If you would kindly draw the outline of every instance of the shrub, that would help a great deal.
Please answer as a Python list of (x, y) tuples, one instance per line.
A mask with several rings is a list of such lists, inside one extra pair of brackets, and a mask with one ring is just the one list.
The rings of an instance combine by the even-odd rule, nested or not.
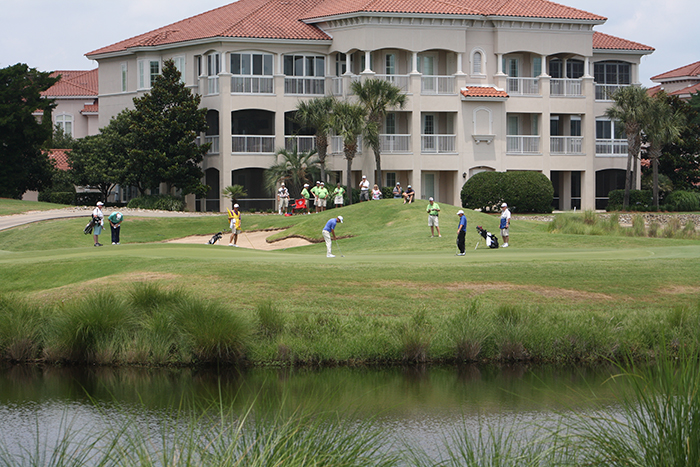
[(393, 199), (393, 187), (382, 187), (381, 189), (382, 195), (382, 199)]
[(183, 211), (185, 208), (185, 203), (182, 198), (169, 195), (145, 195), (143, 196), (131, 199), (127, 205), (128, 208), (145, 209), (172, 211)]
[(75, 205), (93, 206), (99, 201), (105, 201), (101, 193), (76, 193), (75, 198)]
[(634, 236), (639, 237), (646, 237), (646, 230), (644, 218), (640, 215), (634, 215), (632, 219), (632, 231)]
[(0, 296), (0, 356), (16, 362), (23, 362), (32, 360), (38, 357), (41, 344), (41, 329), (44, 323), (40, 310), (29, 305), (24, 301), (11, 297)]
[(522, 212), (551, 212), (554, 192), (551, 182), (546, 176), (541, 173), (532, 171), (515, 171), (511, 172), (482, 172), (473, 176), (463, 185), (461, 193), (462, 206), (469, 209), (496, 210), (503, 201), (507, 202), (512, 211)]
[[(633, 211), (648, 211), (652, 209), (653, 205), (653, 198), (651, 190), (630, 190), (630, 197), (628, 210)], [(622, 209), (624, 194), (624, 190), (613, 190), (608, 193), (609, 201), (606, 210), (609, 211), (617, 211)]]
[(665, 202), (668, 209), (675, 211), (700, 211), (700, 193), (695, 192), (678, 190), (673, 192), (666, 198)]
[(274, 338), (281, 334), (285, 326), (285, 321), (284, 317), (276, 306), (269, 300), (257, 304), (255, 311), (258, 321), (258, 329), (259, 333), (268, 338)]
[(47, 202), (57, 204), (61, 204), (70, 205), (74, 204), (76, 195), (75, 192), (40, 192), (38, 197), (38, 201)]

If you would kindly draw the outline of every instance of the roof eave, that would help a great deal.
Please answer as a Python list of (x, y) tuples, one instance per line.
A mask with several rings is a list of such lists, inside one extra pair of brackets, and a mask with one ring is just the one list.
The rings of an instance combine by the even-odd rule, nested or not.
[(645, 49), (615, 49), (609, 48), (611, 49), (601, 48), (593, 48), (593, 52), (606, 53), (624, 54), (631, 55), (648, 55), (654, 52), (656, 50), (654, 49), (649, 50)]
[(546, 22), (568, 24), (573, 23), (571, 22), (589, 25), (603, 25), (607, 20), (607, 18), (601, 19), (588, 19), (566, 18), (533, 17), (497, 15), (490, 15), (482, 17), (491, 21), (509, 21), (532, 22)]
[(322, 22), (338, 21), (350, 19), (362, 16), (368, 16), (386, 18), (408, 18), (423, 19), (427, 18), (434, 19), (456, 19), (454, 18), (464, 19), (485, 20), (485, 15), (473, 14), (419, 13), (380, 12), (364, 11), (356, 11), (354, 12), (324, 16), (302, 18), (299, 20), (306, 24), (311, 25)]

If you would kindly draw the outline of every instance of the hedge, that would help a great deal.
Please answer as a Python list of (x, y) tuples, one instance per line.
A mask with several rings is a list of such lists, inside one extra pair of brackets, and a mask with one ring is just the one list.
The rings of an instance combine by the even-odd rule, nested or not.
[(690, 211), (700, 211), (700, 193), (696, 192), (678, 190), (670, 193), (665, 200), (665, 209), (671, 211), (687, 212)]
[[(652, 190), (630, 190), (630, 196), (628, 210), (631, 211), (648, 211), (654, 209)], [(610, 191), (608, 195), (609, 199), (606, 211), (617, 211), (622, 210), (623, 207), (624, 189)]]
[(476, 209), (498, 211), (501, 203), (506, 201), (510, 210), (522, 213), (528, 212), (543, 213), (552, 212), (552, 205), (554, 190), (551, 182), (543, 173), (531, 171), (513, 171), (511, 172), (481, 172), (471, 177), (463, 186), (461, 192), (462, 207), (469, 209)]
[(185, 211), (185, 203), (182, 198), (168, 195), (145, 195), (130, 200), (127, 205), (128, 208), (134, 208), (158, 210), (171, 211)]

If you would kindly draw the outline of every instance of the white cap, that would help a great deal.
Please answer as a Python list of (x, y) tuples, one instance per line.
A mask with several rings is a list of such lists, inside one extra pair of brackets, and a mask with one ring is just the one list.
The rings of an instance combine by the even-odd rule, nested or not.
[(435, 198), (431, 197), (430, 196), (429, 201), (434, 201), (434, 199)]
[(367, 178), (366, 175), (363, 175), (362, 178), (365, 179)]
[(233, 204), (235, 205), (232, 207), (237, 208), (239, 207), (239, 204)]
[(411, 185), (410, 184), (406, 187), (411, 188)]
[(322, 182), (321, 181), (317, 181), (316, 184), (321, 184)]
[(285, 183), (283, 182), (282, 181), (281, 186), (285, 186)]
[(322, 186), (325, 186), (325, 183), (324, 182), (320, 182)]
[(338, 216), (337, 218), (342, 224), (344, 219), (343, 217), (344, 216)]
[(116, 215), (116, 219), (119, 220), (121, 220), (122, 216), (122, 214), (121, 213), (117, 213)]
[(505, 202), (501, 204), (501, 207), (507, 207), (507, 205)]
[(398, 181), (396, 184), (397, 186), (401, 184), (399, 182)]
[(463, 210), (459, 210), (457, 213), (457, 215), (464, 214), (464, 211)]
[(99, 201), (98, 201), (96, 205), (99, 206), (103, 206), (104, 204), (103, 202)]
[(305, 184), (302, 186), (307, 187), (309, 186), (309, 184)]

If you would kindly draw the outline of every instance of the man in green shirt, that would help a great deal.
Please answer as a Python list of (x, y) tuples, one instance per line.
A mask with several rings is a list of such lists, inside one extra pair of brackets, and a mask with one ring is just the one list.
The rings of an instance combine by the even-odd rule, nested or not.
[(318, 197), (317, 202), (317, 206), (320, 207), (320, 211), (325, 211), (327, 203), (327, 199), (329, 195), (329, 191), (325, 187), (324, 181), (323, 183), (322, 181), (320, 187), (317, 191), (317, 195)]
[(314, 198), (314, 200), (316, 208), (315, 207), (315, 212), (320, 212), (320, 207), (318, 203), (318, 190), (319, 190), (321, 186), (321, 182), (317, 180), (315, 187), (312, 187), (310, 191)]
[(429, 216), (429, 220), (428, 224), (431, 229), (431, 237), (434, 237), (434, 229), (437, 229), (438, 237), (441, 237), (439, 226), (438, 219), (440, 208), (438, 204), (434, 202), (434, 200), (431, 196), (429, 199), (429, 203), (426, 209)]
[(301, 192), (301, 196), (304, 198), (306, 206), (306, 214), (309, 214), (310, 210), (310, 199), (311, 195), (308, 189), (309, 188), (309, 184), (304, 184), (304, 186)]
[(111, 230), (112, 245), (120, 245), (120, 226), (124, 219), (124, 217), (122, 213), (118, 211), (114, 211), (108, 216), (108, 220), (110, 224)]
[(345, 191), (344, 187), (338, 182), (336, 187), (333, 192), (332, 195), (334, 198), (334, 203), (336, 208), (342, 207), (344, 204), (344, 198), (343, 198)]

